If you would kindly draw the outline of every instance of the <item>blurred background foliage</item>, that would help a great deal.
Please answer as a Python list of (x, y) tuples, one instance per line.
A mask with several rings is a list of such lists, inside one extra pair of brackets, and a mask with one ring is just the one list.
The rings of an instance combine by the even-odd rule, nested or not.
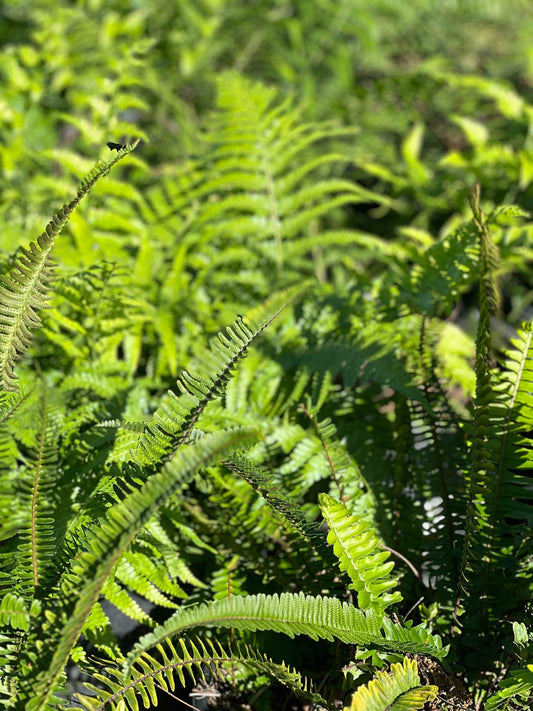
[[(55, 204), (64, 199), (109, 140), (140, 137), (145, 141), (134, 166), (127, 168), (127, 183), (102, 186), (101, 191), (113, 192), (117, 200), (134, 202), (146, 189), (193, 154), (203, 153), (207, 123), (228, 70), (275, 87), (280, 96), (293, 96), (308, 120), (332, 120), (357, 129), (357, 135), (341, 146), (350, 161), (342, 167), (342, 175), (401, 200), (397, 210), (373, 206), (344, 211), (341, 219), (350, 227), (366, 229), (392, 240), (403, 228), (429, 230), (434, 236), (449, 229), (465, 211), (467, 189), (475, 179), (481, 182), (484, 198), (498, 203), (517, 202), (525, 209), (533, 208), (530, 185), (533, 178), (532, 110), (533, 52), (531, 46), (533, 7), (527, 0), (445, 1), (344, 0), (248, 2), (229, 0), (150, 2), (20, 2), (12, 0), (0, 4), (0, 40), (2, 47), (0, 103), (2, 249), (7, 251), (34, 236)], [(77, 257), (70, 251), (68, 258), (89, 267), (105, 254), (103, 230), (129, 240), (139, 228), (118, 208), (113, 219), (107, 212), (98, 225), (84, 224), (82, 216), (71, 231)], [(67, 264), (67, 246), (59, 261)]]

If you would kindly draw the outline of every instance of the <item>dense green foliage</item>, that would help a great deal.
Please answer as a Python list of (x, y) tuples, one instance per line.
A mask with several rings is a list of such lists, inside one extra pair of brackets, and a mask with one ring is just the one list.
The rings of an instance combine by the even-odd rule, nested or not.
[[(15, 709), (133, 709), (198, 697), (213, 683), (218, 708), (314, 708), (377, 711), (388, 709), (528, 709), (533, 699), (533, 491), (532, 487), (533, 355), (532, 301), (533, 115), (532, 8), (527, 1), (453, 2), (380, 0), (135, 2), (11, 0), (0, 7), (1, 84), (0, 213), (0, 705)], [(121, 613), (136, 623), (129, 638), (119, 632)]]

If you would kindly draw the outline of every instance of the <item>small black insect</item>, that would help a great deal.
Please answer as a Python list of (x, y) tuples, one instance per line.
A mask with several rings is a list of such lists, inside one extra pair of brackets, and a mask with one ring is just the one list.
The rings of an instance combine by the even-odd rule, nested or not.
[(107, 142), (107, 144), (106, 144), (110, 150), (117, 150), (117, 151), (125, 148), (125, 145), (120, 144), (112, 142)]

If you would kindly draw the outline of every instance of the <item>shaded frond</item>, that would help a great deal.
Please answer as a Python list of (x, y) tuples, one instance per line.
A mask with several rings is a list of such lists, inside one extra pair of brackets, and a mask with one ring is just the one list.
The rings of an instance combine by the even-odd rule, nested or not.
[(157, 705), (160, 692), (176, 690), (176, 679), (182, 687), (188, 679), (197, 684), (200, 680), (206, 682), (207, 669), (210, 682), (222, 679), (236, 665), (242, 665), (256, 673), (270, 675), (299, 695), (326, 708), (330, 708), (327, 702), (313, 690), (310, 681), (284, 663), (275, 663), (270, 658), (247, 645), (239, 646), (234, 650), (226, 651), (219, 642), (213, 642), (208, 638), (204, 640), (198, 638), (185, 640), (180, 638), (176, 646), (167, 640), (165, 645), (158, 645), (153, 655), (145, 653), (137, 659), (126, 675), (118, 670), (108, 670), (106, 675), (97, 672), (92, 677), (98, 684), (84, 683), (91, 695), (74, 694), (76, 701), (89, 711), (120, 710), (137, 711), (141, 700), (145, 708)]
[(509, 370), (502, 375), (493, 367), (490, 340), (491, 332), (490, 317), (497, 305), (498, 297), (494, 282), (495, 265), (491, 238), (485, 217), (480, 207), (479, 188), (472, 193), (471, 204), (480, 243), (480, 314), (476, 344), (476, 391), (471, 436), (471, 462), (468, 474), (468, 506), (458, 599), (463, 600), (467, 613), (464, 617), (465, 630), (461, 639), (467, 648), (482, 648), (483, 655), (478, 655), (477, 663), (481, 663), (481, 656), (488, 658), (494, 655), (501, 642), (500, 636), (488, 635), (491, 619), (500, 619), (503, 612), (523, 603), (531, 597), (526, 580), (516, 579), (512, 589), (502, 600), (501, 591), (501, 575), (520, 568), (531, 549), (531, 538), (517, 531), (511, 522), (530, 521), (532, 517), (532, 499), (529, 480), (520, 471), (532, 465), (531, 442), (528, 437), (531, 427), (531, 395), (533, 344), (531, 323), (524, 328), (508, 361)]
[(259, 493), (272, 508), (314, 548), (315, 548), (326, 561), (331, 562), (332, 558), (323, 533), (319, 530), (316, 524), (308, 521), (305, 517), (300, 506), (290, 499), (279, 484), (274, 482), (268, 473), (255, 466), (242, 455), (240, 455), (224, 462), (225, 466), (243, 478), (255, 491)]

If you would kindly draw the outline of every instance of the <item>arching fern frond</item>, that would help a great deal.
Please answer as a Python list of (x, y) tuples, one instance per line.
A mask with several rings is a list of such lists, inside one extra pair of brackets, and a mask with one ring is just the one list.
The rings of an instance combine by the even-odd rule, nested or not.
[(390, 554), (387, 550), (378, 552), (379, 541), (370, 523), (361, 516), (351, 515), (343, 504), (323, 492), (319, 497), (322, 513), (329, 527), (328, 542), (333, 545), (334, 551), (338, 559), (340, 569), (346, 571), (352, 582), (352, 587), (358, 592), (358, 604), (361, 609), (371, 609), (380, 616), (388, 606), (400, 601), (402, 597), (398, 590), (392, 593), (386, 592), (397, 585), (397, 581), (389, 576), (394, 564), (386, 561)]
[(434, 699), (438, 691), (438, 687), (431, 685), (421, 686), (416, 660), (404, 658), (403, 663), (392, 664), (390, 673), (379, 671), (372, 681), (358, 688), (352, 698), (350, 706), (345, 707), (344, 711), (416, 711), (423, 708), (425, 703)]
[(35, 630), (24, 651), (24, 656), (31, 660), (32, 676), (21, 684), (18, 700), (21, 704), (31, 699), (28, 708), (45, 708), (53, 694), (67, 659), (100, 592), (114, 566), (139, 531), (166, 500), (190, 481), (198, 469), (218, 457), (228, 456), (233, 450), (247, 446), (256, 440), (256, 435), (248, 430), (235, 430), (204, 437), (198, 444), (181, 448), (165, 465), (162, 470), (148, 479), (141, 488), (130, 491), (121, 502), (110, 508), (98, 527), (89, 538), (87, 550), (83, 551), (74, 562), (70, 576), (65, 577), (62, 594), (57, 603), (57, 609), (49, 611), (48, 619), (42, 628)]
[(339, 639), (344, 642), (372, 648), (392, 649), (398, 651), (427, 654), (440, 658), (446, 653), (435, 642), (437, 638), (427, 635), (427, 641), (422, 642), (419, 636), (406, 631), (406, 639), (389, 641), (381, 633), (382, 620), (371, 610), (363, 611), (348, 603), (343, 603), (337, 599), (318, 596), (314, 597), (298, 594), (283, 593), (271, 595), (261, 594), (223, 599), (188, 608), (183, 608), (154, 630), (143, 637), (128, 656), (125, 669), (129, 668), (142, 653), (167, 639), (181, 634), (184, 630), (199, 626), (231, 627), (244, 630), (270, 630), (286, 634), (291, 637), (304, 633), (314, 639)]
[(88, 683), (84, 685), (93, 695), (74, 694), (76, 701), (90, 711), (118, 710), (137, 711), (141, 699), (145, 708), (158, 705), (159, 692), (175, 691), (177, 679), (183, 687), (188, 676), (194, 683), (206, 680), (206, 670), (209, 669), (210, 680), (221, 678), (225, 671), (239, 663), (257, 673), (270, 675), (302, 697), (326, 708), (331, 707), (318, 693), (314, 692), (308, 679), (284, 663), (276, 663), (266, 656), (247, 645), (228, 651), (218, 642), (196, 638), (187, 640), (180, 638), (177, 646), (168, 641), (163, 645), (158, 645), (154, 655), (144, 654), (138, 658), (127, 675), (117, 670), (107, 670), (107, 674), (96, 673), (92, 676), (99, 684)]
[(279, 515), (289, 526), (293, 528), (329, 563), (333, 560), (323, 534), (318, 528), (316, 524), (308, 521), (302, 512), (301, 507), (289, 498), (280, 485), (274, 482), (268, 473), (254, 466), (242, 454), (224, 462), (225, 466), (240, 476), (257, 492), (261, 495), (264, 499)]
[(239, 317), (234, 323), (212, 341), (210, 350), (203, 352), (203, 361), (198, 364), (198, 371), (193, 374), (185, 370), (176, 383), (181, 394), (179, 396), (170, 391), (150, 421), (146, 425), (139, 439), (139, 444), (134, 456), (143, 465), (153, 465), (163, 458), (172, 450), (188, 440), (198, 420), (209, 402), (221, 396), (238, 363), (246, 354), (253, 341), (257, 338), (287, 305), (301, 293), (304, 287), (299, 286), (282, 291), (248, 313), (245, 318)]
[(16, 390), (16, 378), (13, 368), (15, 362), (28, 347), (31, 340), (31, 331), (41, 325), (38, 311), (46, 307), (48, 286), (52, 271), (51, 253), (56, 239), (68, 221), (73, 211), (98, 180), (107, 174), (113, 165), (133, 150), (139, 141), (137, 141), (121, 150), (111, 161), (101, 162), (82, 181), (75, 198), (61, 208), (52, 218), (36, 242), (31, 242), (28, 248), (21, 247), (9, 274), (0, 277), (0, 333), (2, 337), (0, 344), (0, 386), (7, 390)]

